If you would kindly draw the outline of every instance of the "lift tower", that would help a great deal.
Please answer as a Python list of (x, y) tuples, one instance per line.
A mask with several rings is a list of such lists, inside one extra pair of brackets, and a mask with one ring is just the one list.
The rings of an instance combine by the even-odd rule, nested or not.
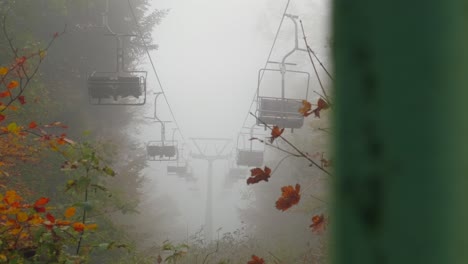
[[(198, 152), (199, 153), (191, 153), (192, 158), (197, 159), (209, 161), (208, 162), (207, 193), (205, 215), (205, 225), (204, 230), (205, 234), (205, 238), (208, 242), (212, 240), (213, 223), (213, 212), (212, 210), (213, 204), (212, 200), (213, 162), (217, 160), (228, 160), (230, 156), (230, 153), (225, 153), (226, 148), (231, 141), (231, 139), (223, 138), (191, 138)], [(201, 146), (206, 147), (202, 149)]]

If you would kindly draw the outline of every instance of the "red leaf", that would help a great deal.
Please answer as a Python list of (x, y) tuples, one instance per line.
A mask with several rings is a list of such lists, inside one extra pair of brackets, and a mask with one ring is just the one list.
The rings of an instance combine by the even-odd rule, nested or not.
[(312, 217), (312, 223), (310, 226), (313, 232), (319, 233), (323, 231), (325, 228), (325, 218), (323, 214), (319, 215), (316, 215)]
[(23, 105), (26, 104), (25, 97), (22, 95), (18, 97), (19, 102)]
[(265, 263), (264, 259), (259, 257), (255, 255), (252, 255), (252, 259), (250, 261), (249, 260), (247, 264), (265, 264)]
[(37, 122), (36, 124), (33, 120), (29, 125), (29, 128), (32, 129), (36, 128), (37, 126)]
[(34, 207), (34, 210), (38, 213), (42, 213), (46, 212), (46, 211), (45, 207)]
[(300, 185), (296, 183), (295, 189), (292, 185), (281, 187), (282, 195), (276, 202), (276, 208), (279, 210), (284, 211), (288, 209), (294, 205), (298, 204), (299, 201), (301, 196), (300, 195)]
[(10, 91), (3, 91), (5, 92), (0, 92), (0, 98), (10, 97), (9, 96), (11, 95)]
[(4, 115), (0, 114), (0, 122), (4, 120), (5, 120), (6, 117)]
[(49, 198), (44, 197), (40, 197), (35, 203), (33, 207), (36, 212), (41, 213), (45, 212), (46, 210), (44, 206), (49, 202)]
[(324, 109), (328, 109), (329, 107), (329, 106), (326, 101), (321, 98), (319, 98), (317, 104), (319, 108)]
[(57, 38), (59, 35), (58, 31), (57, 33), (56, 31), (53, 36), (55, 38)]
[(273, 142), (276, 138), (280, 137), (283, 132), (284, 132), (284, 128), (280, 129), (278, 126), (274, 126), (272, 129), (271, 134), (270, 143), (274, 143)]
[(22, 66), (26, 61), (28, 59), (24, 56), (21, 57), (16, 59), (16, 63), (18, 66)]
[(324, 109), (328, 109), (329, 107), (329, 106), (326, 101), (325, 101), (321, 98), (319, 98), (317, 103), (317, 107), (312, 111), (316, 117), (320, 117), (320, 111)]
[(47, 213), (46, 217), (51, 223), (55, 223), (55, 217), (49, 213)]
[(270, 177), (271, 169), (266, 166), (265, 165), (265, 169), (263, 171), (261, 168), (257, 168), (251, 169), (251, 178), (250, 176), (247, 180), (247, 184), (254, 184), (259, 182), (263, 180), (264, 181), (268, 182), (268, 180)]

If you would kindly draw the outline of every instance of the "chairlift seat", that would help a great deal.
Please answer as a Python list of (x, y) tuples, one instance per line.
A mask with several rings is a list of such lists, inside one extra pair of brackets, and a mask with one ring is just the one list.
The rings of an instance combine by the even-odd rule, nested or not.
[[(88, 93), (92, 104), (99, 104), (130, 105), (139, 105), (144, 104), (146, 97), (145, 93), (146, 89), (146, 78), (145, 76), (146, 72), (138, 72), (124, 73), (124, 76), (114, 72), (95, 72), (87, 78), (87, 83)], [(131, 100), (130, 97), (136, 98)]]
[(263, 158), (264, 154), (263, 151), (240, 150), (239, 151), (238, 149), (237, 156), (237, 165), (242, 166), (261, 166), (263, 163)]
[(269, 125), (275, 125), (284, 128), (301, 128), (303, 125), (304, 119), (303, 115), (298, 111), (302, 106), (302, 101), (295, 99), (269, 98), (261, 97), (259, 101), (258, 116), (257, 124), (262, 125), (263, 123), (261, 121)]
[(118, 79), (118, 87), (117, 91), (120, 96), (123, 97), (133, 96), (133, 97), (137, 98), (142, 95), (142, 91), (141, 87), (140, 78), (135, 76), (125, 77), (119, 76)]
[(148, 156), (154, 157), (156, 156), (160, 156), (162, 153), (162, 148), (161, 146), (153, 145), (148, 145), (147, 148), (147, 152)]
[(175, 146), (161, 146), (161, 151), (163, 156), (170, 157), (174, 157), (176, 155), (176, 151), (177, 151)]
[(114, 96), (115, 92), (115, 80), (108, 76), (90, 76), (87, 81), (89, 94), (92, 98), (110, 98)]
[(187, 172), (187, 166), (185, 165), (168, 165), (167, 168), (167, 172), (170, 174), (176, 174), (182, 176), (186, 174)]

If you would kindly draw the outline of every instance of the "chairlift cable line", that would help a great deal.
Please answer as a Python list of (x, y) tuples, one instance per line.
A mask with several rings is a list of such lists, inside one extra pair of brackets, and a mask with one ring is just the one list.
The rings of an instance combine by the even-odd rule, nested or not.
[(326, 99), (327, 103), (329, 103), (329, 99), (324, 87), (321, 80), (314, 62), (309, 50), (309, 46), (307, 42), (303, 25), (302, 20), (300, 20), (301, 27), (305, 44), (307, 48), (307, 52), (314, 70), (314, 72), (316, 76), (322, 91), (324, 96)]
[[(265, 69), (268, 65), (268, 62), (270, 59), (278, 37), (287, 11), (289, 7), (291, 0), (288, 0), (287, 4), (286, 5), (280, 22), (271, 48), (269, 52), (269, 54), (264, 67)], [(255, 99), (257, 95), (257, 89), (255, 89), (255, 93), (254, 94), (248, 111), (245, 117), (242, 127), (244, 127), (246, 123), (249, 116), (250, 111), (255, 101)], [(263, 78), (265, 72), (264, 71), (260, 77), (259, 84), (257, 85), (260, 85)]]
[(171, 106), (164, 91), (164, 89), (159, 77), (159, 76), (156, 70), (155, 65), (149, 52), (149, 50), (145, 40), (144, 40), (142, 32), (135, 14), (134, 11), (133, 7), (130, 1), (131, 0), (127, 0), (133, 19), (135, 22), (136, 27), (138, 31), (139, 36), (142, 41), (143, 45), (145, 49), (154, 73), (163, 95), (165, 100), (167, 104), (172, 117), (175, 123), (177, 128), (179, 129), (179, 133), (185, 143), (185, 139), (183, 133), (181, 132), (181, 128), (178, 123), (176, 119)]
[(311, 46), (306, 47), (308, 48), (309, 52), (313, 54), (313, 55), (317, 60), (321, 66), (322, 68), (327, 74), (332, 81), (334, 81), (334, 78), (332, 76), (321, 61), (316, 54), (310, 47)]

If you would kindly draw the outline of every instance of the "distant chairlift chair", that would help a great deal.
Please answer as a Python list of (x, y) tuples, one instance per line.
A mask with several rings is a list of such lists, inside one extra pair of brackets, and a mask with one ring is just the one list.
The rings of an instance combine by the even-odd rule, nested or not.
[[(167, 166), (167, 173), (170, 174), (174, 174), (183, 177), (190, 176), (188, 175), (192, 172), (191, 171), (188, 160), (185, 158), (183, 146), (178, 150), (179, 156), (179, 158), (174, 162), (169, 163)], [(174, 141), (174, 135), (177, 128), (173, 130), (172, 141)]]
[[(299, 17), (286, 14), (284, 15), (290, 18), (293, 22), (295, 26), (295, 45), (293, 49), (284, 56), (281, 62), (268, 61), (269, 64), (279, 64), (280, 69), (263, 68), (259, 70), (258, 76), (257, 97), (257, 125), (271, 125), (278, 126), (282, 128), (291, 128), (291, 130), (302, 127), (304, 122), (304, 116), (299, 111), (302, 105), (302, 100), (307, 100), (310, 80), (310, 74), (307, 72), (291, 70), (286, 69), (286, 65), (297, 65), (295, 64), (286, 62), (287, 58), (297, 51), (303, 51), (307, 52), (307, 50), (298, 48), (298, 27), (296, 19)], [(288, 74), (303, 75), (307, 77), (307, 85), (305, 94), (303, 99), (294, 99), (285, 97), (285, 87), (286, 77)], [(262, 76), (266, 71), (275, 72), (279, 72), (281, 75), (281, 97), (271, 97), (261, 96), (261, 91), (260, 87)]]
[(177, 141), (174, 140), (168, 141), (165, 138), (165, 124), (169, 121), (162, 121), (157, 117), (156, 108), (157, 97), (163, 93), (157, 93), (155, 100), (155, 109), (153, 118), (156, 122), (161, 124), (161, 137), (160, 135), (161, 140), (153, 141), (149, 141), (146, 146), (147, 152), (147, 159), (151, 161), (174, 161), (178, 160), (178, 156)]
[[(251, 140), (254, 136), (254, 125), (250, 128), (250, 133), (239, 133), (237, 141), (237, 157), (236, 162), (238, 166), (257, 167), (261, 166), (263, 164), (264, 154), (264, 149), (254, 149), (253, 145), (255, 140)], [(246, 146), (246, 140), (250, 141), (249, 142), (248, 146)], [(242, 145), (241, 147), (240, 140), (242, 140)]]
[(124, 70), (123, 44), (122, 37), (130, 37), (134, 35), (121, 35), (113, 33), (108, 35), (116, 37), (117, 43), (117, 63), (116, 70), (112, 72), (101, 72), (95, 71), (90, 74), (87, 79), (87, 85), (90, 105), (142, 105), (146, 103), (146, 87), (147, 71), (130, 71)]

